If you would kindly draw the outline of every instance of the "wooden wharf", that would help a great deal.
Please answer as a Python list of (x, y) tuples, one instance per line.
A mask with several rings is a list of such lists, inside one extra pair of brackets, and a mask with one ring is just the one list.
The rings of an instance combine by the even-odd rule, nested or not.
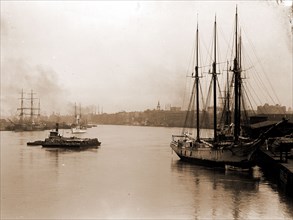
[(271, 177), (276, 181), (278, 185), (287, 195), (292, 196), (293, 196), (293, 160), (292, 155), (290, 157), (290, 151), (292, 153), (293, 147), (291, 144), (281, 148), (279, 152), (273, 152), (268, 149), (265, 147), (260, 148), (258, 153), (257, 162), (260, 167), (264, 170), (265, 174), (270, 176)]

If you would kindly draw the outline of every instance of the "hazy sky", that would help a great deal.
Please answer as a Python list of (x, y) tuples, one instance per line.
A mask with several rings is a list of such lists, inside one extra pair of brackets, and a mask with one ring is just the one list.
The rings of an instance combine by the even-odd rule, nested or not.
[[(72, 104), (76, 102), (83, 106), (98, 105), (106, 112), (130, 111), (152, 109), (160, 102), (162, 107), (166, 105), (181, 106), (186, 87), (187, 75), (191, 75), (190, 59), (194, 45), (196, 24), (198, 19), (203, 47), (210, 48), (215, 14), (217, 18), (219, 36), (218, 40), (226, 47), (233, 33), (235, 9), (237, 3), (243, 38), (248, 37), (251, 50), (250, 55), (257, 54), (257, 58), (249, 56), (250, 64), (258, 67), (259, 76), (247, 73), (246, 78), (257, 84), (251, 95), (259, 94), (261, 103), (253, 103), (256, 105), (265, 103), (292, 106), (293, 102), (292, 75), (292, 34), (290, 28), (288, 7), (278, 5), (275, 1), (188, 1), (184, 2), (174, 1), (107, 1), (1, 1), (1, 115), (15, 114), (20, 102), (19, 100), (21, 89), (29, 93), (32, 88), (41, 101), (42, 111), (46, 113), (59, 112), (63, 114), (72, 113)], [(269, 87), (263, 94), (256, 77), (266, 85), (270, 84), (265, 80), (270, 79), (273, 88)], [(220, 62), (226, 62), (226, 51), (221, 49)], [(273, 100), (264, 96), (274, 90), (278, 98), (274, 98), (274, 94), (270, 95)], [(207, 80), (206, 76), (201, 80)]]

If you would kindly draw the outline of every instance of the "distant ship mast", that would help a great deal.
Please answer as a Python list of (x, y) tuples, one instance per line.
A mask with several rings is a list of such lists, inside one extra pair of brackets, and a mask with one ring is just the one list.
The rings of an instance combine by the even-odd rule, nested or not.
[(17, 108), (17, 110), (20, 110), (20, 116), (19, 114), (20, 118), (20, 123), (23, 124), (24, 114), (24, 106), (23, 108), (24, 104), (23, 106), (24, 102), (23, 90), (22, 88), (21, 95), (21, 99), (20, 97), (21, 103), (21, 104), (20, 108)]
[[(17, 108), (17, 110), (20, 110), (20, 115), (19, 113), (20, 120), (20, 124), (23, 125), (24, 123), (24, 117), (25, 115), (29, 115), (30, 117), (30, 122), (33, 123), (34, 123), (34, 116), (36, 116), (40, 117), (40, 98), (39, 100), (38, 107), (35, 108), (34, 105), (34, 99), (38, 99), (39, 98), (34, 98), (34, 94), (37, 94), (32, 91), (34, 90), (31, 90), (29, 98), (25, 98), (23, 88), (21, 92), (20, 103), (20, 108)], [(24, 100), (30, 100), (30, 107), (25, 107)], [(38, 113), (35, 113), (35, 111), (38, 111)]]

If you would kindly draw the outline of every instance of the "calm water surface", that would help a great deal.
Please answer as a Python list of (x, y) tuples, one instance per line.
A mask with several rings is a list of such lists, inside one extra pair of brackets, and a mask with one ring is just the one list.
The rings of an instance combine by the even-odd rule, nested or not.
[[(92, 149), (79, 152), (75, 151), (49, 150), (39, 147), (29, 147), (25, 144), (29, 141), (43, 139), (48, 136), (48, 131), (28, 132), (1, 132), (1, 219), (124, 219), (241, 219), (293, 219), (293, 201), (278, 190), (277, 185), (265, 179), (259, 167), (255, 167), (252, 173), (243, 173), (210, 169), (181, 162), (174, 152), (173, 155), (169, 145), (172, 135), (181, 131), (177, 128), (165, 128), (99, 125), (98, 127), (89, 129), (83, 137), (98, 137), (102, 144), (98, 149)], [(65, 136), (71, 136), (68, 130), (61, 130)]]

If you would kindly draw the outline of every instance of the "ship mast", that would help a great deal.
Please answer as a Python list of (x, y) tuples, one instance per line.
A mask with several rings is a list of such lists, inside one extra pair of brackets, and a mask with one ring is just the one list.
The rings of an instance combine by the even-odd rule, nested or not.
[[(24, 117), (25, 115), (29, 115), (31, 125), (32, 124), (34, 124), (34, 116), (38, 116), (39, 119), (40, 117), (40, 100), (38, 106), (39, 107), (34, 107), (34, 99), (38, 99), (36, 98), (34, 98), (34, 93), (35, 94), (32, 89), (30, 93), (29, 92), (29, 97), (24, 97), (24, 93), (23, 88), (21, 92), (21, 96), (19, 99), (21, 100), (21, 104), (19, 109), (18, 107), (17, 110), (20, 110), (20, 121), (19, 121), (22, 128), (24, 128), (25, 127), (27, 123), (24, 123)], [(27, 103), (30, 99), (30, 107), (24, 107), (24, 100), (28, 100), (26, 101)], [(35, 111), (38, 110), (38, 112), (36, 115)]]
[(75, 103), (75, 116), (76, 124), (78, 124), (77, 110), (76, 101)]
[(34, 99), (33, 95), (33, 93), (34, 95), (33, 90), (31, 90), (30, 97), (30, 119), (32, 124), (33, 122), (34, 110), (33, 106), (34, 104), (33, 99)]
[(214, 113), (214, 117), (213, 115), (214, 121), (214, 127), (213, 125), (214, 131), (214, 142), (218, 141), (217, 140), (217, 90), (216, 92), (217, 85), (217, 81), (216, 64), (216, 18), (215, 16), (214, 29), (214, 61), (212, 66), (212, 70), (213, 86), (213, 96)]
[(21, 99), (20, 97), (21, 101), (21, 105), (20, 108), (17, 109), (20, 110), (20, 124), (23, 125), (23, 121), (24, 111), (24, 104), (23, 106), (24, 102), (24, 96), (23, 95), (24, 93), (22, 88), (21, 95)]
[(198, 37), (199, 39), (198, 32), (198, 25), (197, 23), (196, 40), (196, 60), (195, 73), (196, 89), (196, 122), (197, 134), (196, 141), (200, 142), (200, 137), (199, 120), (199, 83), (198, 66), (198, 50), (199, 52), (198, 43)]
[(235, 23), (236, 21), (235, 30), (235, 55), (233, 71), (234, 73), (234, 87), (235, 101), (234, 118), (234, 122), (235, 126), (234, 129), (234, 139), (235, 143), (237, 143), (239, 139), (240, 131), (240, 91), (241, 87), (240, 85), (241, 77), (240, 75), (241, 71), (239, 67), (239, 61), (238, 44), (238, 40), (237, 42), (238, 36), (238, 31), (237, 33), (238, 25), (238, 17), (237, 8), (236, 6), (236, 10)]
[(239, 89), (238, 96), (238, 121), (239, 129), (238, 127), (239, 134), (240, 136), (240, 130), (241, 114), (241, 102), (242, 96), (241, 98), (242, 94), (242, 82), (241, 73), (242, 69), (241, 54), (241, 46), (242, 42), (241, 35), (241, 28), (240, 30), (239, 41), (238, 45), (239, 47), (238, 64), (238, 68), (239, 76), (238, 81), (239, 79), (238, 84), (239, 85), (238, 88)]
[(226, 118), (225, 125), (229, 126), (231, 123), (230, 105), (230, 90), (229, 86), (230, 88), (229, 81), (229, 61), (227, 61), (227, 87), (226, 102)]
[(38, 106), (37, 110), (38, 110), (37, 116), (38, 124), (40, 121), (40, 98), (38, 99), (39, 103), (38, 101)]
[(78, 124), (80, 124), (81, 116), (81, 104), (79, 104), (79, 117)]

